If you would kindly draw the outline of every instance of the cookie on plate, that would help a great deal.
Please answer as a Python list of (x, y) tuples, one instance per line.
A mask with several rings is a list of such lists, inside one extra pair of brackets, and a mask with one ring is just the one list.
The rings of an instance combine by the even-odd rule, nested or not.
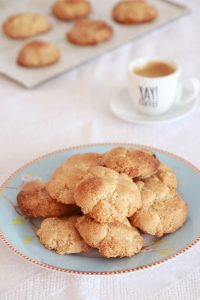
[(117, 22), (128, 25), (135, 24), (150, 22), (152, 21), (156, 18), (157, 14), (157, 10), (155, 6), (149, 4), (145, 1), (139, 0), (134, 0), (130, 1), (122, 1), (116, 4), (113, 9), (112, 13), (113, 19)]
[(176, 189), (178, 184), (177, 181), (176, 175), (175, 174), (171, 168), (165, 164), (161, 163), (159, 167), (158, 171), (155, 176), (157, 176), (161, 181), (162, 182), (171, 188), (175, 188)]
[(102, 165), (112, 169), (120, 173), (125, 173), (129, 176), (133, 178), (138, 178), (142, 179), (147, 178), (151, 176), (157, 172), (159, 167), (160, 162), (152, 152), (144, 150), (140, 150), (127, 148), (123, 147), (118, 147), (106, 152), (103, 156), (102, 161)]
[(22, 66), (25, 67), (32, 68), (36, 68), (43, 67), (51, 65), (55, 63), (59, 60), (60, 56), (60, 52), (56, 45), (53, 44), (48, 42), (40, 41), (32, 41), (32, 42), (25, 44), (20, 51), (18, 55), (17, 63)]
[(59, 0), (53, 5), (52, 10), (52, 11), (55, 17), (61, 20), (68, 21), (74, 20), (85, 17), (91, 12), (91, 6), (89, 2), (84, 0)]
[(95, 221), (91, 218), (87, 216), (82, 216), (77, 219), (76, 226), (81, 236), (85, 241), (89, 245), (94, 248), (98, 248), (101, 255), (108, 258), (115, 257), (129, 257), (139, 252), (143, 245), (143, 239), (139, 233), (138, 233), (137, 229), (133, 227), (129, 227), (123, 224), (101, 224)]
[(113, 33), (112, 27), (105, 22), (104, 21), (96, 20), (87, 19), (83, 20), (77, 21), (70, 31), (67, 34), (67, 38), (69, 42), (76, 45), (85, 46), (92, 46), (110, 39)]
[(48, 218), (43, 221), (40, 228), (37, 232), (39, 238), (41, 243), (47, 248), (51, 250), (55, 250), (59, 254), (63, 255), (64, 254), (77, 253), (84, 252), (88, 251), (90, 247), (89, 247), (81, 237), (76, 228), (75, 225), (78, 216), (73, 216), (68, 218)]
[(78, 185), (74, 190), (74, 199), (76, 203), (81, 209), (84, 214), (89, 214), (97, 221), (101, 223), (113, 223), (120, 222), (124, 223), (127, 217), (132, 216), (141, 206), (141, 197), (140, 192), (138, 186), (134, 183), (130, 177), (125, 174), (120, 174), (108, 168), (98, 166), (90, 170), (86, 176)]
[(183, 225), (187, 217), (188, 211), (187, 204), (183, 201), (174, 188), (171, 188), (163, 183), (158, 178), (154, 177), (149, 179), (142, 185), (140, 185), (142, 202), (142, 208), (137, 211), (130, 219), (131, 224), (136, 227), (140, 229), (146, 233), (160, 237), (165, 234), (174, 232)]
[(4, 22), (3, 26), (3, 30), (5, 34), (9, 37), (13, 39), (21, 39), (33, 36), (39, 34), (47, 32), (51, 29), (51, 25), (46, 17), (42, 15), (36, 14), (26, 13), (22, 13), (10, 17)]
[(49, 194), (47, 193), (45, 184), (38, 181), (33, 181), (24, 185), (22, 189), (18, 194), (17, 196), (17, 200), (19, 207), (23, 214), (27, 217), (56, 217), (68, 214), (74, 211), (77, 207), (74, 205), (66, 205), (59, 203), (55, 200), (51, 198)]
[(72, 156), (68, 159), (60, 166), (56, 169), (51, 179), (47, 184), (47, 190), (51, 197), (55, 199), (59, 202), (67, 204), (71, 204), (75, 203), (73, 196), (73, 190), (76, 186), (83, 178), (89, 169), (100, 164), (102, 156), (101, 154), (91, 153), (86, 153), (82, 154), (77, 154)]

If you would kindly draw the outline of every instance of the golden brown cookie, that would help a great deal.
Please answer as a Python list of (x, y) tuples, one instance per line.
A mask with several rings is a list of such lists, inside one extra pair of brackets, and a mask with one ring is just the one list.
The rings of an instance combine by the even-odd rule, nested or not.
[(131, 219), (131, 224), (142, 230), (147, 233), (159, 237), (163, 236), (165, 234), (174, 232), (178, 229), (183, 226), (188, 214), (188, 208), (186, 203), (177, 195), (173, 198), (169, 199), (165, 201), (158, 201), (147, 210), (143, 209), (139, 210)]
[(57, 218), (48, 218), (43, 221), (40, 228), (37, 232), (38, 238), (39, 236), (40, 241), (46, 248), (54, 250), (59, 254), (63, 255), (64, 254), (77, 253), (84, 252), (88, 251), (90, 247), (89, 247), (81, 237), (76, 228), (75, 225), (77, 217), (73, 216), (74, 217), (61, 219)]
[(84, 46), (95, 45), (99, 43), (103, 42), (111, 38), (113, 31), (111, 27), (106, 22), (98, 20), (84, 19), (86, 20), (81, 20), (75, 23), (75, 24), (72, 28), (67, 34), (67, 38), (70, 43), (77, 45)]
[(176, 176), (172, 169), (168, 166), (162, 163), (161, 163), (159, 167), (158, 171), (155, 176), (156, 176), (165, 184), (171, 188), (175, 188), (176, 189), (178, 184)]
[(10, 17), (7, 19), (3, 25), (3, 30), (6, 35), (11, 38), (16, 39), (21, 39), (33, 36), (39, 34), (47, 32), (51, 29), (51, 25), (46, 17), (42, 15), (36, 14), (26, 13), (22, 13)]
[(160, 162), (152, 152), (144, 150), (131, 149), (123, 147), (118, 147), (106, 152), (103, 156), (102, 161), (102, 165), (112, 169), (120, 173), (125, 173), (129, 176), (133, 178), (138, 178), (142, 179), (147, 178), (151, 176), (157, 172), (159, 167)]
[(83, 180), (77, 186), (74, 191), (74, 198), (76, 203), (81, 209), (84, 214), (89, 214), (97, 221), (101, 223), (112, 223), (121, 222), (123, 223), (126, 218), (132, 216), (141, 206), (141, 197), (139, 189), (129, 176), (125, 174), (120, 174), (108, 168), (97, 166), (90, 170)]
[(89, 2), (84, 0), (59, 0), (53, 5), (52, 10), (54, 16), (61, 20), (68, 21), (74, 20), (85, 17), (91, 12), (91, 6)]
[(60, 53), (56, 45), (53, 44), (48, 42), (38, 41), (34, 41), (24, 45), (20, 51), (17, 60), (18, 64), (24, 67), (35, 68), (42, 67), (54, 64), (58, 61), (60, 57)]
[(155, 195), (155, 201), (160, 200), (166, 200), (172, 198), (176, 193), (176, 189), (170, 187), (161, 181), (158, 177), (154, 176), (151, 177), (147, 179), (144, 179), (144, 189), (147, 190), (145, 189), (152, 191)]
[(72, 192), (75, 187), (83, 178), (87, 172), (89, 168), (99, 165), (101, 161), (102, 155), (94, 153), (85, 153), (83, 154), (77, 154), (72, 156), (67, 160), (62, 165), (57, 168), (47, 186), (47, 190), (51, 197), (62, 203), (69, 204), (75, 203)]
[(143, 240), (141, 236), (138, 232), (136, 228), (127, 226), (123, 224), (101, 224), (95, 221), (91, 218), (87, 216), (82, 216), (77, 219), (76, 226), (80, 234), (87, 244), (94, 248), (98, 248), (101, 255), (108, 258), (115, 257), (127, 257), (132, 256), (140, 251), (143, 245)]
[(130, 219), (131, 224), (137, 227), (147, 233), (153, 235), (160, 237), (167, 233), (171, 233), (175, 231), (182, 226), (185, 221), (187, 217), (188, 211), (187, 205), (176, 192), (175, 188), (171, 188), (163, 183), (157, 178), (156, 177), (145, 180), (144, 185), (140, 184), (142, 203), (142, 208), (137, 211)]
[(137, 0), (133, 0), (135, 1), (123, 1), (116, 4), (113, 9), (112, 13), (113, 19), (117, 22), (128, 25), (149, 22), (153, 21), (156, 17), (157, 15), (157, 11), (155, 6), (149, 4), (145, 1)]
[(34, 181), (33, 181), (24, 185), (22, 189), (18, 194), (17, 196), (17, 200), (19, 207), (24, 215), (27, 217), (56, 217), (68, 214), (75, 210), (77, 206), (73, 205), (66, 205), (59, 203), (55, 200), (50, 197), (46, 190), (45, 184), (40, 182)]

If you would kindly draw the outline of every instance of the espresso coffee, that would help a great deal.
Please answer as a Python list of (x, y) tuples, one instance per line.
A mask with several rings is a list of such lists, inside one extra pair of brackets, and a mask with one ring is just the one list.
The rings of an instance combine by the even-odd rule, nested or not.
[(146, 77), (161, 77), (169, 75), (175, 72), (175, 68), (171, 65), (164, 62), (158, 61), (149, 61), (148, 63), (142, 66), (133, 68), (133, 72), (137, 74), (138, 75)]

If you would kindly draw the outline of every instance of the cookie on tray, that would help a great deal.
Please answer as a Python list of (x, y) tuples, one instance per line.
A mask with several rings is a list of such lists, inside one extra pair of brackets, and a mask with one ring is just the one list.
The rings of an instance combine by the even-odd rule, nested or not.
[(41, 243), (47, 248), (51, 250), (55, 250), (59, 254), (63, 255), (64, 254), (79, 253), (88, 251), (90, 247), (89, 247), (81, 237), (76, 228), (75, 225), (78, 216), (73, 216), (68, 218), (48, 218), (43, 221), (40, 228), (37, 232), (39, 238)]
[(137, 185), (133, 182), (131, 178), (125, 174), (120, 174), (115, 171), (104, 167), (98, 166), (90, 169), (86, 177), (79, 184), (75, 189), (73, 194), (75, 202), (81, 209), (84, 214), (89, 214), (97, 221), (101, 223), (113, 223), (120, 222), (124, 223), (126, 218), (132, 216), (141, 206), (141, 198), (140, 191)]
[(106, 152), (103, 156), (102, 161), (102, 165), (112, 169), (120, 173), (125, 173), (129, 176), (133, 178), (138, 178), (142, 179), (150, 177), (158, 171), (159, 165), (160, 163), (156, 156), (152, 152), (144, 150), (140, 150), (122, 147), (118, 147)]
[(143, 245), (143, 239), (139, 233), (136, 228), (127, 226), (123, 224), (101, 224), (97, 222), (91, 218), (87, 216), (82, 216), (77, 219), (76, 226), (81, 236), (85, 241), (90, 246), (98, 249), (101, 255), (108, 258), (115, 257), (128, 257), (132, 256), (140, 251)]
[(31, 68), (38, 68), (47, 66), (51, 65), (55, 63), (59, 60), (60, 56), (60, 52), (56, 45), (53, 44), (48, 42), (40, 41), (32, 41), (32, 42), (25, 44), (20, 51), (18, 55), (17, 63), (22, 66), (24, 67)]
[(100, 164), (102, 156), (101, 154), (93, 153), (86, 153), (82, 154), (77, 154), (72, 156), (68, 159), (60, 166), (56, 169), (51, 179), (47, 185), (47, 190), (51, 197), (62, 203), (69, 204), (75, 203), (73, 196), (73, 190), (76, 186), (83, 178), (89, 169)]
[(139, 0), (133, 0), (131, 1), (122, 1), (116, 4), (113, 9), (112, 14), (114, 20), (119, 23), (128, 25), (144, 23), (153, 21), (156, 18), (157, 14), (157, 10), (155, 6), (149, 4), (145, 1)]
[(140, 185), (142, 202), (142, 208), (137, 211), (130, 219), (131, 224), (136, 227), (140, 229), (146, 233), (160, 237), (165, 234), (174, 232), (183, 225), (187, 217), (188, 211), (187, 205), (177, 193), (175, 189), (168, 186), (161, 182), (158, 178), (154, 177), (146, 180), (143, 185)]
[(49, 194), (47, 193), (45, 184), (38, 181), (33, 181), (24, 185), (22, 189), (18, 194), (17, 196), (17, 200), (19, 207), (23, 214), (27, 217), (56, 217), (68, 214), (74, 211), (77, 207), (74, 205), (66, 205), (59, 203), (55, 200), (51, 198)]
[(72, 28), (67, 34), (67, 38), (70, 43), (81, 46), (92, 46), (108, 40), (112, 37), (113, 32), (112, 27), (105, 22), (100, 20), (96, 20), (86, 19), (85, 20), (81, 20), (76, 22)]
[(61, 20), (65, 21), (69, 21), (74, 20), (85, 17), (91, 12), (91, 6), (89, 2), (84, 0), (59, 0), (53, 5), (52, 10), (52, 11), (55, 17)]
[(4, 22), (3, 26), (3, 30), (5, 34), (9, 37), (13, 39), (21, 39), (26, 38), (43, 33), (47, 32), (51, 29), (51, 25), (46, 17), (42, 15), (38, 14), (25, 13), (21, 13), (10, 17)]

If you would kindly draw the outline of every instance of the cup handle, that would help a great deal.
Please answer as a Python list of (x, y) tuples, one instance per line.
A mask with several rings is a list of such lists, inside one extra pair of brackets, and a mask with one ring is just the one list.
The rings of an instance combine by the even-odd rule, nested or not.
[(181, 100), (181, 87), (180, 84), (178, 88), (178, 92), (177, 101), (174, 103), (178, 106), (180, 106), (185, 105), (193, 101), (197, 96), (200, 90), (200, 83), (198, 79), (194, 77), (187, 79), (188, 83), (192, 86), (193, 91), (191, 95), (185, 100)]

